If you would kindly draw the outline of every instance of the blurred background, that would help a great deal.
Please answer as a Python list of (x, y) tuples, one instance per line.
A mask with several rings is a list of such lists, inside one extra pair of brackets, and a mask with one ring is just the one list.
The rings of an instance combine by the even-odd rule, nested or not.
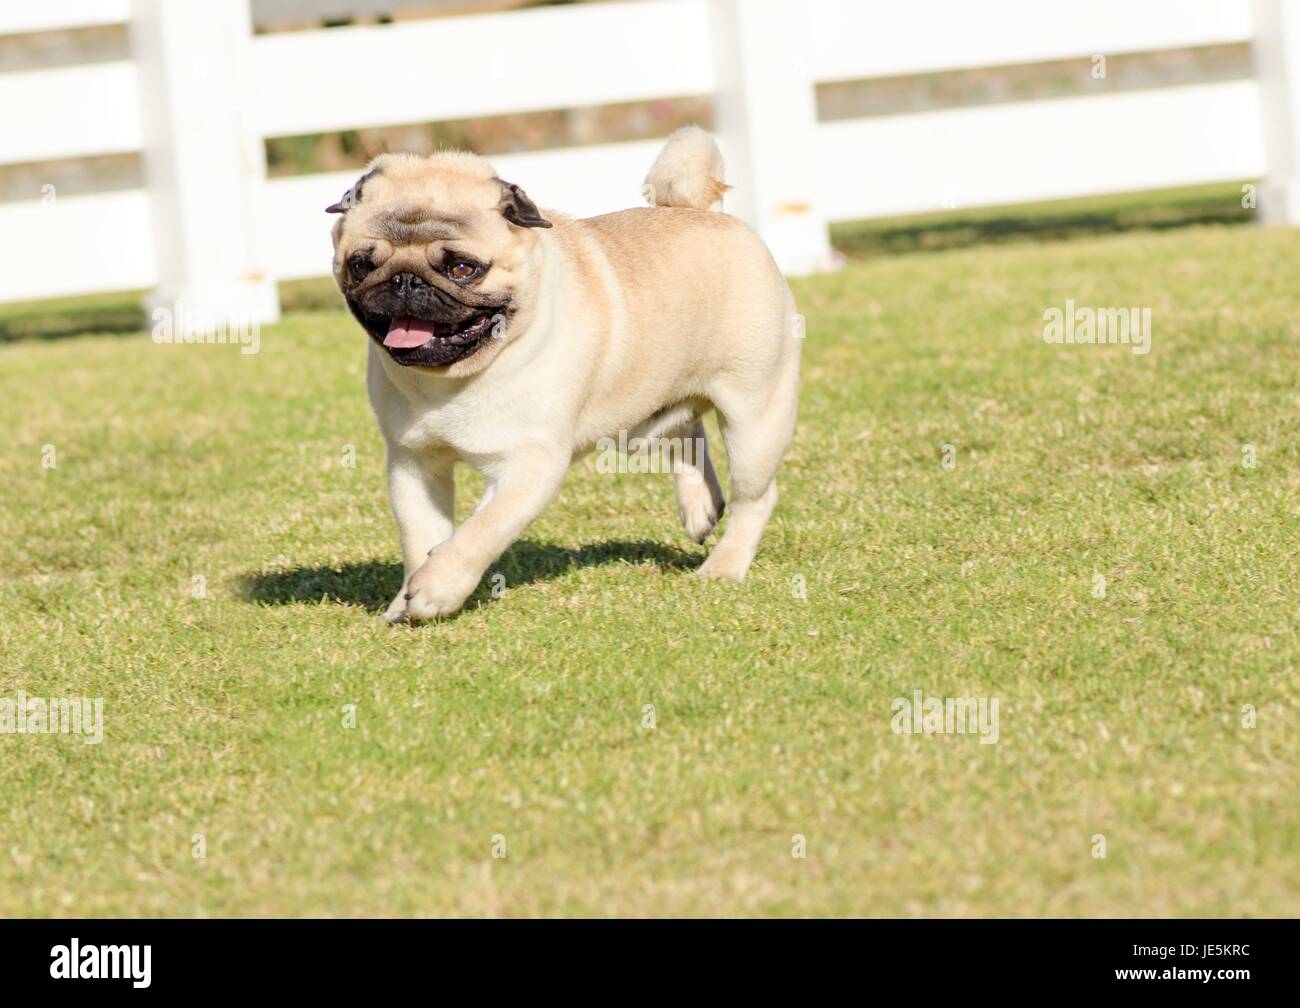
[(1083, 232), (1261, 219), (1296, 223), (1298, 6), (1288, 0), (1150, 0), (1146, 3), (918, 0), (902, 5), (844, 0), (603, 0), (569, 3), (516, 0), (67, 0), (0, 12), (0, 225), (25, 251), (0, 278), (0, 340), (103, 328), (139, 329), (151, 303), (200, 305), (211, 315), (274, 321), (283, 307), (331, 305), (329, 220), (322, 212), (377, 152), (459, 147), (484, 154), (543, 205), (583, 216), (638, 204), (641, 180), (664, 136), (694, 122), (719, 133), (734, 188), (726, 207), (758, 227), (789, 274), (833, 269), (843, 258)]

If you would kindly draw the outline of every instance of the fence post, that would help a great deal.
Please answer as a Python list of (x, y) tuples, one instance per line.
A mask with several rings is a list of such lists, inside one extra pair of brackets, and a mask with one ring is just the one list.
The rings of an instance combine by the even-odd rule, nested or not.
[(728, 159), (728, 180), (735, 188), (724, 197), (727, 210), (747, 220), (765, 240), (783, 271), (797, 276), (833, 268), (827, 223), (818, 206), (815, 161), (816, 98), (807, 56), (802, 6), (782, 0), (709, 0), (716, 84), (715, 125)]
[(271, 244), (264, 233), (265, 161), (263, 142), (252, 121), (256, 102), (251, 55), (252, 29), (248, 0), (196, 3), (189, 0), (132, 0), (131, 43), (139, 74), (146, 183), (149, 191), (159, 279), (150, 307), (170, 310), (203, 326), (274, 322), (279, 316), (277, 288), (268, 261)]
[(1258, 210), (1262, 220), (1271, 224), (1300, 225), (1300, 7), (1291, 0), (1255, 0), (1253, 11), (1253, 54), (1261, 99), (1261, 111), (1266, 155), (1267, 175), (1258, 197)]

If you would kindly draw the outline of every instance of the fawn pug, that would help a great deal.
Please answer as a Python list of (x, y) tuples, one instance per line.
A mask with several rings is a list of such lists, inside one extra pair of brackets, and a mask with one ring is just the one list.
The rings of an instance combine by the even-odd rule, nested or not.
[[(799, 350), (794, 298), (764, 243), (740, 220), (722, 212), (722, 158), (713, 137), (693, 126), (672, 135), (647, 176), (644, 190), (652, 206), (574, 220), (537, 207), (519, 187), (501, 180), (486, 160), (468, 153), (381, 154), (330, 212), (341, 214), (333, 227), (335, 277), (350, 309), (369, 336), (368, 393), (387, 447), (388, 489), (401, 540), (405, 581), (384, 616), (391, 623), (448, 616), (461, 608), (487, 570), (553, 499), (570, 464), (607, 436), (662, 437), (671, 445), (705, 438), (702, 416), (716, 409), (730, 467), (730, 513), (722, 535), (699, 570), (703, 576), (744, 579), (777, 498), (775, 473), (795, 427)], [(723, 515), (723, 495), (707, 451), (672, 460), (680, 517), (690, 538), (702, 543)], [(453, 465), (471, 465), (485, 477), (486, 490), (473, 515), (455, 527)]]

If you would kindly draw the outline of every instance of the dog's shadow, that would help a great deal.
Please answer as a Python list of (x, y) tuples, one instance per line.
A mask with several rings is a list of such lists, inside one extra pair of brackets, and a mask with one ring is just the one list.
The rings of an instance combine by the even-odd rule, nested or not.
[[(516, 542), (491, 568), (464, 608), (469, 611), (492, 599), (494, 573), (505, 579), (495, 584), (509, 588), (556, 578), (574, 569), (612, 563), (642, 564), (649, 562), (671, 570), (691, 570), (703, 563), (704, 553), (693, 553), (654, 541), (611, 541), (569, 549), (552, 543), (525, 541)], [(247, 574), (240, 579), (244, 600), (257, 604), (274, 605), (324, 601), (361, 606), (376, 613), (384, 610), (402, 584), (403, 571), (400, 561), (369, 560), (337, 566), (313, 566)]]

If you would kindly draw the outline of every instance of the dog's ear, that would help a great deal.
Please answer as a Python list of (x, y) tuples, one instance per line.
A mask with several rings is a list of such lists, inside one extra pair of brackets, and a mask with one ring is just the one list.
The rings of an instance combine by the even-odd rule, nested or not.
[(551, 222), (542, 217), (536, 205), (519, 186), (499, 180), (502, 190), (500, 208), (507, 221), (521, 227), (539, 227), (548, 228), (552, 226)]
[(360, 202), (365, 182), (375, 174), (378, 169), (373, 169), (360, 177), (356, 183), (342, 195), (339, 201), (327, 207), (325, 213), (345, 213)]

